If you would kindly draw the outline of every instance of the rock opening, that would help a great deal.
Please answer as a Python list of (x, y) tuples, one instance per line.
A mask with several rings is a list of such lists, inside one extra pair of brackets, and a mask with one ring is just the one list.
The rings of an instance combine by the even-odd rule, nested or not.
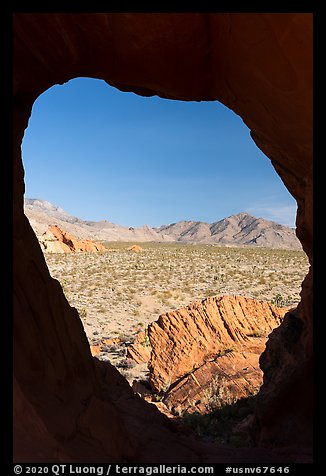
[(274, 167), (298, 203), (297, 234), (312, 265), (312, 234), (311, 75), (312, 15), (308, 14), (107, 14), (16, 14), (14, 22), (15, 37), (14, 54), (15, 79), (14, 136), (14, 362), (15, 462), (88, 462), (127, 461), (147, 463), (172, 462), (281, 461), (308, 461), (312, 436), (312, 269), (304, 281), (299, 305), (294, 314), (286, 314), (282, 324), (274, 331), (260, 360), (265, 381), (258, 395), (254, 426), (256, 447), (251, 450), (210, 447), (171, 430), (169, 420), (136, 397), (115, 368), (93, 360), (77, 311), (69, 306), (58, 283), (50, 277), (43, 255), (23, 210), (24, 185), (20, 146), (34, 100), (51, 85), (64, 82), (76, 76), (100, 77), (116, 87), (145, 95), (157, 94), (170, 99), (193, 100), (217, 99), (238, 113), (250, 128), (255, 142), (271, 160)]

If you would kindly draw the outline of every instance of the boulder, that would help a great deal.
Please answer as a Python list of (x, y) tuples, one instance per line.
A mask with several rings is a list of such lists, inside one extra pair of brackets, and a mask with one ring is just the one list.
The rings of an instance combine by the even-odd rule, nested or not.
[(57, 225), (51, 225), (48, 229), (39, 239), (43, 251), (48, 252), (56, 253), (57, 252), (61, 253), (82, 252), (93, 252), (106, 251), (106, 248), (102, 245), (91, 240), (86, 239), (80, 240), (76, 238), (71, 234), (65, 231)]
[(132, 251), (133, 252), (138, 253), (143, 251), (143, 248), (141, 246), (137, 245), (132, 245), (132, 246), (127, 248), (128, 251)]

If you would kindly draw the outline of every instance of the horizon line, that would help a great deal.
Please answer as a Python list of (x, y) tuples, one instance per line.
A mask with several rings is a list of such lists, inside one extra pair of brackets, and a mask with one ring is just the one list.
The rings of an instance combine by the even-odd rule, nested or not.
[(48, 200), (39, 198), (24, 197), (24, 200), (32, 200), (36, 201), (45, 202), (58, 209), (60, 209), (69, 216), (83, 222), (90, 222), (94, 223), (107, 222), (119, 226), (126, 228), (139, 229), (146, 227), (154, 229), (160, 228), (164, 226), (171, 226), (181, 222), (190, 223), (200, 223), (204, 224), (213, 225), (217, 223), (226, 219), (231, 218), (243, 214), (253, 218), (263, 220), (268, 222), (275, 223), (281, 226), (294, 230), (296, 229), (296, 226), (292, 226), (283, 224), (277, 221), (254, 215), (245, 211), (241, 211), (237, 213), (232, 214), (225, 217), (212, 222), (208, 222), (203, 220), (183, 220), (173, 221), (169, 223), (164, 223), (157, 226), (153, 226), (146, 223), (137, 226), (123, 225), (119, 223), (112, 222), (106, 219), (97, 220), (89, 219), (83, 219), (69, 213), (62, 207), (54, 204)]

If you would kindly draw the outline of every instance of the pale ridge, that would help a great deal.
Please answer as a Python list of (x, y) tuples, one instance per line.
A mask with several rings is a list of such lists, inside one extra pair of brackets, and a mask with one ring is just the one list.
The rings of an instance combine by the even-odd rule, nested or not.
[(293, 229), (265, 219), (254, 217), (244, 212), (236, 214), (210, 224), (205, 222), (195, 221), (182, 221), (158, 227), (151, 227), (147, 225), (137, 228), (118, 225), (106, 220), (98, 221), (86, 221), (70, 215), (63, 209), (44, 200), (26, 198), (24, 204), (24, 211), (38, 237), (45, 233), (50, 225), (57, 225), (80, 239), (88, 238), (93, 240), (106, 241), (153, 242), (174, 242), (200, 244), (210, 244), (230, 246), (248, 246), (285, 249), (301, 250), (302, 247)]

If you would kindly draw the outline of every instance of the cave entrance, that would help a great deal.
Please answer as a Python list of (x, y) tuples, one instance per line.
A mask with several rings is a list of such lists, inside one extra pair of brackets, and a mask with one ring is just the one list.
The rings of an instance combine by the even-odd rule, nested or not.
[[(220, 404), (232, 406), (247, 391), (247, 396), (257, 394), (261, 381), (258, 358), (272, 329), (278, 325), (285, 313), (277, 313), (269, 305), (294, 307), (299, 301), (301, 283), (307, 271), (308, 263), (292, 232), (281, 225), (294, 226), (295, 204), (267, 159), (250, 138), (249, 131), (240, 118), (218, 102), (194, 103), (141, 97), (116, 90), (99, 80), (80, 78), (46, 91), (36, 102), (22, 148), (26, 176), (25, 211), (41, 243), (51, 275), (60, 281), (69, 303), (78, 309), (93, 355), (116, 366), (138, 393), (159, 404), (166, 404), (173, 415), (213, 411)], [(181, 333), (204, 312), (213, 325), (221, 308), (231, 327), (217, 347), (210, 342), (213, 333), (207, 327), (206, 350), (201, 353), (190, 347), (192, 354), (177, 371), (162, 369), (151, 380), (152, 388), (148, 385), (151, 345), (176, 317)], [(43, 244), (49, 225), (57, 225), (78, 239), (92, 239), (106, 247), (104, 253), (52, 253)], [(163, 334), (161, 356), (151, 360), (151, 367), (167, 361), (174, 335)], [(195, 331), (179, 341), (184, 349), (189, 338), (200, 340)], [(247, 344), (242, 347), (232, 333), (242, 332)], [(238, 376), (233, 385), (227, 383), (233, 365)], [(203, 392), (193, 391), (204, 382), (208, 383)], [(162, 323), (150, 325), (164, 314), (165, 328)], [(249, 326), (243, 319), (246, 313), (252, 313)], [(271, 226), (271, 219), (279, 225)]]

